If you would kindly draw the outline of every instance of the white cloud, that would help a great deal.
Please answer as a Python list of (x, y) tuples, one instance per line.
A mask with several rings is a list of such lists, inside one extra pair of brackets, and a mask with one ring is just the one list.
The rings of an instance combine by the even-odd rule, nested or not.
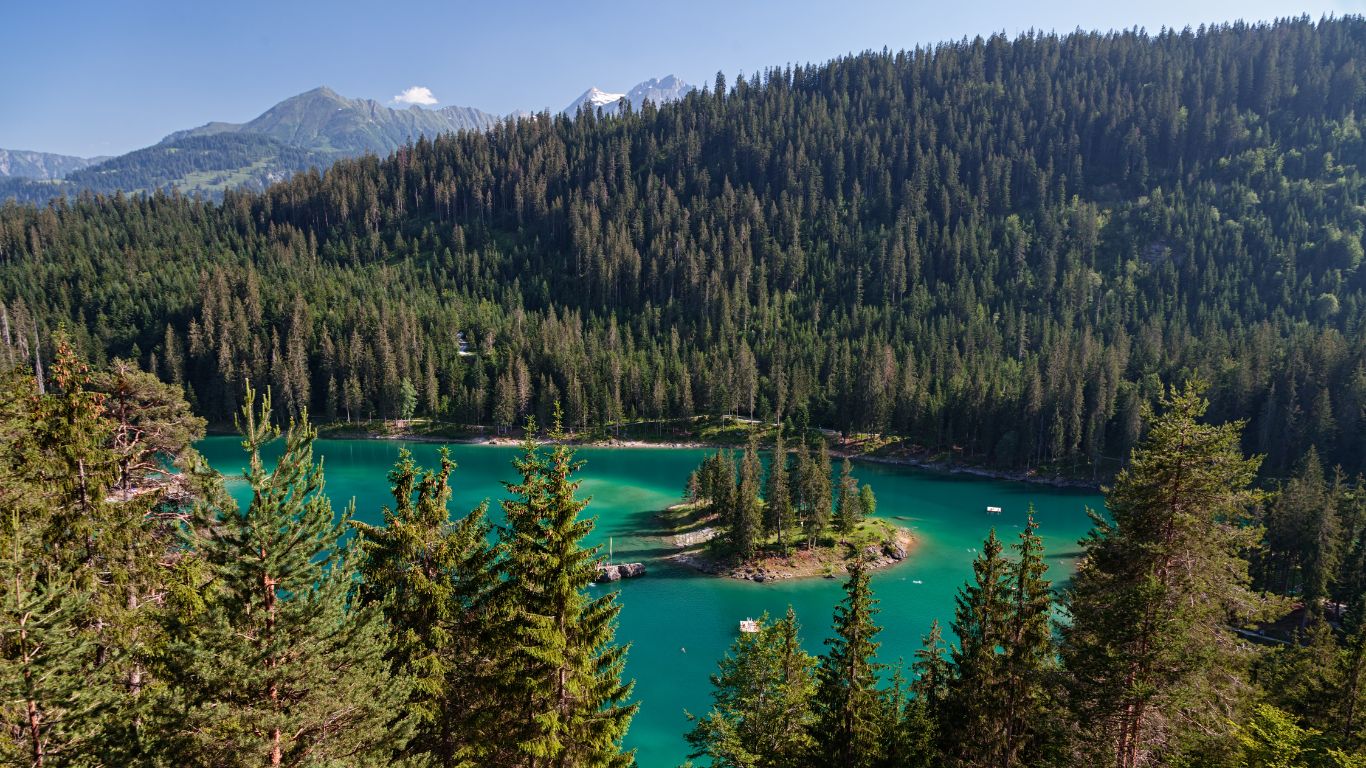
[(395, 96), (392, 101), (396, 103), (414, 105), (421, 105), (428, 106), (437, 104), (438, 101), (429, 88), (422, 86), (412, 86), (403, 91)]

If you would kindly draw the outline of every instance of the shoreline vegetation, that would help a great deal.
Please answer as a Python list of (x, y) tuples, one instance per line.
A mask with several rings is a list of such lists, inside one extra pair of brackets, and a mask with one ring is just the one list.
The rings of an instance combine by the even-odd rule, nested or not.
[[(1082, 477), (1046, 468), (1016, 469), (994, 467), (964, 456), (960, 450), (928, 448), (897, 436), (865, 434), (842, 435), (834, 430), (811, 428), (806, 431), (810, 441), (824, 440), (832, 458), (897, 466), (907, 466), (938, 473), (967, 475), (980, 478), (1100, 491), (1100, 479)], [(752, 437), (762, 449), (772, 449), (776, 435), (775, 424), (730, 416), (672, 420), (663, 425), (647, 421), (632, 422), (615, 431), (569, 433), (568, 444), (584, 447), (688, 449), (743, 449)], [(390, 440), (437, 444), (458, 444), (514, 447), (521, 444), (524, 432), (519, 428), (502, 431), (484, 425), (467, 425), (421, 418), (402, 421), (335, 422), (318, 427), (321, 438)], [(235, 434), (230, 426), (209, 429), (210, 434)], [(793, 429), (787, 430), (784, 439), (794, 440)]]
[(668, 531), (660, 537), (666, 545), (679, 550), (663, 559), (705, 574), (761, 583), (822, 577), (832, 579), (848, 576), (853, 566), (860, 565), (866, 570), (877, 570), (897, 565), (908, 560), (921, 541), (910, 530), (881, 519), (862, 521), (851, 535), (843, 537), (833, 534), (821, 538), (814, 547), (809, 549), (794, 541), (782, 552), (773, 541), (767, 542), (755, 557), (740, 559), (713, 546), (722, 531), (716, 526), (716, 515), (710, 514), (704, 504), (683, 501), (659, 512), (656, 516)]

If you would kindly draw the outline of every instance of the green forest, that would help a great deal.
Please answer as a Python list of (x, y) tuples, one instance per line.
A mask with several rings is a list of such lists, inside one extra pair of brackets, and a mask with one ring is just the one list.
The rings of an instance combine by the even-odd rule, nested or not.
[[(453, 516), (448, 506), (456, 470), (444, 448), (437, 467), (420, 468), (405, 449), (388, 475), (393, 501), (378, 526), (353, 522), (354, 508), (333, 510), (306, 411), (282, 430), (273, 424), (272, 395), (245, 388), (236, 422), (248, 460), (249, 502), (237, 504), (191, 446), (205, 428), (176, 387), (122, 359), (92, 370), (60, 332), (44, 375), (17, 364), (0, 370), (0, 572), (0, 761), (25, 766), (483, 766), (581, 768), (635, 765), (622, 743), (639, 705), (623, 672), (628, 648), (615, 642), (617, 592), (590, 592), (603, 553), (583, 545), (595, 521), (578, 491), (581, 463), (564, 439), (561, 410), (555, 406), (546, 447), (530, 422), (496, 526), (485, 504)], [(1239, 446), (1244, 423), (1210, 423), (1202, 383), (1169, 389), (1143, 418), (1142, 437), (1107, 493), (1069, 583), (1055, 585), (1032, 515), (1014, 542), (987, 535), (944, 630), (936, 623), (920, 647), (880, 647), (877, 599), (862, 565), (853, 563), (822, 655), (804, 651), (797, 616), (763, 617), (717, 662), (710, 709), (692, 715), (686, 738), (700, 764), (730, 768), (1201, 766), (1236, 768), (1363, 768), (1366, 760), (1366, 493), (1326, 480), (1314, 454), (1284, 490), (1265, 492), (1255, 482), (1261, 457), (1246, 457)], [(719, 454), (705, 463), (704, 492), (754, 507), (761, 486), (767, 510), (778, 505), (784, 462), (774, 462), (764, 479), (751, 451), (732, 491), (735, 465)], [(836, 493), (801, 502), (823, 508), (809, 517), (845, 526), (863, 499), (845, 470)], [(1297, 511), (1314, 517), (1304, 549), (1284, 549), (1277, 530)], [(809, 498), (810, 466), (826, 471), (801, 442), (796, 499)], [(1258, 630), (1272, 620), (1292, 621), (1287, 639)], [(283, 454), (269, 467), (261, 449), (279, 439)]]
[(874, 52), (717, 83), (678, 102), (609, 118), (538, 115), (491, 129), (424, 139), (384, 159), (363, 157), (256, 192), (227, 193), (221, 205), (175, 196), (87, 197), (0, 208), (0, 288), (5, 332), (22, 350), (64, 324), (95, 362), (124, 356), (187, 388), (196, 411), (217, 425), (231, 420), (247, 380), (273, 386), (277, 416), (309, 411), (321, 421), (428, 416), (507, 428), (562, 401), (569, 431), (605, 430), (629, 420), (716, 414), (799, 417), (831, 430), (884, 432), (1005, 468), (1048, 468), (1085, 477), (1110, 477), (1138, 439), (1141, 410), (1167, 385), (1197, 374), (1209, 380), (1212, 416), (1249, 419), (1243, 449), (1266, 456), (1264, 471), (1287, 477), (1310, 446), (1351, 475), (1366, 469), (1366, 370), (1361, 135), (1356, 116), (1366, 105), (1366, 20), (1350, 18), (1164, 32), (999, 36), (895, 53)]
[[(869, 574), (855, 563), (833, 616), (765, 617), (718, 661), (711, 708), (693, 714), (687, 740), (699, 768), (1081, 767), (1366, 768), (1366, 216), (1358, 110), (1366, 117), (1366, 18), (1349, 17), (1169, 31), (996, 36), (770, 70), (617, 116), (543, 114), (415, 143), (211, 201), (169, 193), (96, 195), (0, 206), (0, 763), (33, 766), (361, 766), (575, 768), (634, 765), (623, 743), (636, 710), (613, 592), (589, 592), (599, 561), (568, 435), (605, 435), (635, 422), (733, 416), (776, 428), (778, 460), (765, 472), (752, 442), (739, 463), (717, 453), (689, 484), (726, 524), (722, 543), (739, 557), (852, 529), (876, 509), (846, 468), (833, 479), (823, 431), (878, 434), (1001, 469), (1047, 472), (1105, 483), (1074, 575), (1050, 574), (1036, 529), (984, 541), (952, 612), (916, 647), (882, 647)], [(329, 504), (315, 425), (419, 418), (524, 431), (497, 525), (486, 507), (450, 512), (453, 463), (421, 468), (405, 453), (387, 477), (394, 501), (374, 527)], [(209, 426), (240, 432), (251, 502), (239, 506), (192, 447)], [(803, 651), (801, 624), (835, 629), (821, 655)], [(261, 449), (279, 440), (283, 456), (268, 464)]]

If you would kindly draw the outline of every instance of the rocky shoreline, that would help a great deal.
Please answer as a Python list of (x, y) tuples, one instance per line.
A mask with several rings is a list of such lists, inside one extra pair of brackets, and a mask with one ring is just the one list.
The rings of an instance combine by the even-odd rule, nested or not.
[[(770, 583), (787, 580), (822, 577), (832, 579), (847, 573), (851, 562), (860, 561), (869, 571), (887, 568), (907, 561), (917, 541), (908, 530), (892, 525), (893, 537), (879, 545), (867, 545), (860, 551), (841, 552), (837, 550), (850, 548), (843, 544), (811, 550), (797, 549), (786, 555), (766, 555), (750, 562), (741, 563), (719, 560), (709, 557), (703, 545), (715, 535), (711, 527), (689, 534), (671, 536), (671, 544), (683, 550), (664, 559), (709, 575), (759, 583)], [(691, 538), (704, 532), (712, 532), (711, 536)]]

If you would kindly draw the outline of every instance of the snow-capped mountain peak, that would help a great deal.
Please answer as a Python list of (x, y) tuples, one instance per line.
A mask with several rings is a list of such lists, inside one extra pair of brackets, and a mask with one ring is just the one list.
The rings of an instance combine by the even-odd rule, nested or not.
[(592, 87), (586, 91), (566, 108), (565, 112), (571, 115), (577, 114), (578, 110), (585, 105), (595, 109), (602, 108), (608, 111), (616, 111), (616, 106), (620, 99), (625, 98), (626, 93), (612, 93), (604, 91), (596, 87)]
[(600, 109), (607, 114), (616, 114), (622, 99), (629, 101), (634, 109), (640, 109), (646, 99), (658, 104), (681, 99), (695, 88), (672, 75), (663, 78), (652, 79), (639, 83), (625, 93), (608, 92), (595, 87), (589, 89), (565, 108), (564, 112), (571, 116), (576, 115), (581, 106), (588, 105), (594, 109)]

